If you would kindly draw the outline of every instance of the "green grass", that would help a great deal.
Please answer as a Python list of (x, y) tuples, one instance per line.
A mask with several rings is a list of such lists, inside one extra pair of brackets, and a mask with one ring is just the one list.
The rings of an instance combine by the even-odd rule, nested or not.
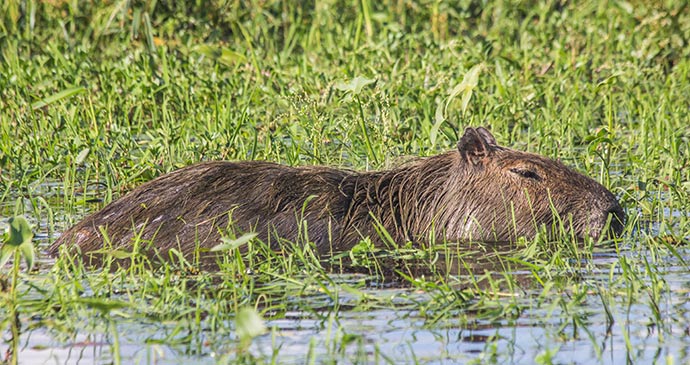
[[(12, 267), (0, 267), (0, 309), (1, 353), (19, 343), (19, 353), (6, 361), (46, 360), (52, 350), (61, 362), (97, 350), (97, 362), (185, 362), (227, 363), (456, 361), (497, 362), (686, 362), (682, 333), (690, 324), (682, 308), (687, 305), (690, 186), (690, 11), (687, 2), (543, 2), (327, 1), (302, 6), (279, 1), (142, 2), (26, 1), (8, 0), (0, 6), (0, 216), (24, 215), (33, 225), (38, 248), (45, 248), (59, 232), (140, 184), (173, 169), (204, 160), (261, 159), (296, 165), (320, 164), (368, 170), (394, 166), (409, 156), (428, 156), (453, 148), (465, 126), (488, 125), (501, 144), (559, 159), (598, 180), (620, 197), (629, 217), (624, 238), (607, 244), (524, 241), (505, 251), (488, 245), (411, 247), (371, 252), (366, 244), (327, 263), (318, 262), (309, 245), (301, 241), (293, 252), (273, 252), (255, 240), (248, 255), (231, 254), (218, 272), (198, 272), (192, 262), (177, 261), (161, 267), (132, 252), (130, 268), (85, 269), (79, 261), (64, 256), (53, 262), (38, 254), (38, 271), (20, 273), (18, 286), (9, 285)], [(238, 329), (253, 319), (235, 315), (252, 307), (264, 318), (269, 334), (241, 338)], [(22, 335), (15, 341), (11, 332), (10, 304), (17, 310)], [(341, 271), (342, 260), (359, 263), (358, 275)]]

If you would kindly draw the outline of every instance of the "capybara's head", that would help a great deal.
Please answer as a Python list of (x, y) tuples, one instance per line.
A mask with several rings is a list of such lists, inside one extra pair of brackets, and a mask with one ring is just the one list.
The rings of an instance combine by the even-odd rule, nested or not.
[[(519, 237), (534, 237), (538, 230), (545, 226), (547, 234), (564, 231), (580, 239), (589, 236), (597, 240), (601, 235), (621, 234), (626, 216), (614, 195), (598, 182), (569, 168), (560, 162), (535, 154), (515, 150), (499, 146), (493, 136), (486, 128), (467, 128), (458, 145), (461, 170), (456, 178), (450, 179), (449, 184), (458, 184), (455, 198), (464, 203), (456, 206), (465, 212), (455, 212), (455, 217), (470, 217), (448, 221), (455, 232), (462, 232), (465, 238), (486, 241), (512, 241)], [(449, 193), (455, 190), (450, 186)]]

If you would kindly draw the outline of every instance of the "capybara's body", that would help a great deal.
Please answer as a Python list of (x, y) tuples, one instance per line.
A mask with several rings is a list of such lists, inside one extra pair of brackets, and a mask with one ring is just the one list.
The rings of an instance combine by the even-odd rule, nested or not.
[(54, 255), (62, 244), (77, 245), (83, 254), (103, 248), (106, 237), (111, 247), (129, 247), (135, 236), (163, 254), (173, 247), (190, 257), (196, 247), (210, 248), (220, 243), (220, 238), (228, 232), (230, 221), (235, 232), (257, 232), (259, 238), (277, 245), (307, 238), (314, 243), (321, 255), (350, 249), (365, 236), (381, 245), (380, 230), (384, 228), (396, 243), (438, 241), (513, 241), (520, 236), (531, 238), (544, 226), (547, 233), (561, 226), (580, 239), (588, 235), (595, 238), (608, 233), (621, 234), (625, 215), (615, 197), (602, 185), (556, 161), (544, 157), (499, 146), (487, 129), (468, 127), (456, 150), (428, 158), (421, 158), (389, 171), (361, 172), (324, 167), (292, 167), (266, 162), (204, 162), (175, 171), (142, 185), (66, 231), (49, 249)]

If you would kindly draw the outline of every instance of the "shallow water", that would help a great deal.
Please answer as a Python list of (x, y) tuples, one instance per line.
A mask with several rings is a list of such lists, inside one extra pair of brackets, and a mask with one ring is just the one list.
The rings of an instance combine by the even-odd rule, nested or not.
[[(594, 363), (619, 364), (629, 360), (635, 363), (665, 363), (668, 357), (678, 363), (687, 363), (690, 359), (688, 327), (690, 320), (689, 284), (686, 271), (665, 274), (669, 289), (659, 307), (665, 327), (659, 328), (651, 319), (650, 303), (644, 298), (638, 303), (628, 305), (622, 297), (610, 308), (614, 322), (609, 326), (597, 295), (590, 295), (584, 305), (573, 308), (586, 327), (576, 327), (567, 320), (573, 316), (557, 305), (534, 306), (529, 295), (516, 301), (524, 308), (517, 318), (489, 320), (467, 316), (463, 319), (444, 319), (433, 323), (413, 309), (387, 309), (363, 311), (340, 311), (335, 315), (324, 311), (325, 321), (304, 312), (286, 312), (282, 318), (267, 321), (272, 333), (256, 338), (250, 350), (255, 356), (269, 359), (276, 348), (279, 363), (304, 363), (309, 357), (321, 362), (360, 359), (364, 362), (389, 361), (396, 363), (463, 363), (474, 359), (483, 362), (512, 363), (532, 363), (543, 354), (553, 351), (552, 363), (587, 364)], [(214, 363), (224, 356), (232, 360), (236, 341), (230, 332), (216, 336), (203, 332), (203, 337), (173, 345), (167, 343), (175, 324), (153, 323), (136, 319), (116, 319), (123, 361), (127, 363)], [(40, 328), (23, 334), (20, 359), (29, 363), (106, 363), (112, 360), (111, 349), (112, 339), (98, 331), (93, 334), (81, 334), (67, 342), (62, 342)], [(415, 291), (391, 288), (365, 290), (375, 296), (411, 295), (422, 302), (426, 295)], [(343, 333), (356, 339), (344, 349), (340, 348)], [(583, 279), (597, 281), (595, 276)], [(349, 300), (344, 294), (343, 301)]]
[[(359, 359), (363, 362), (426, 363), (462, 363), (472, 360), (501, 363), (531, 363), (546, 353), (553, 352), (552, 362), (567, 364), (618, 364), (629, 360), (635, 363), (665, 363), (668, 357), (678, 363), (690, 362), (690, 299), (690, 283), (687, 270), (671, 264), (665, 268), (663, 277), (669, 287), (658, 304), (662, 327), (654, 320), (651, 300), (643, 295), (634, 303), (627, 303), (624, 294), (609, 304), (613, 322), (608, 322), (601, 300), (596, 293), (589, 294), (582, 304), (569, 308), (581, 322), (577, 326), (572, 323), (573, 316), (555, 301), (535, 305), (540, 292), (536, 290), (505, 299), (521, 309), (518, 315), (508, 318), (487, 319), (458, 307), (459, 318), (445, 317), (435, 323), (406, 304), (399, 309), (343, 310), (329, 313), (328, 307), (319, 313), (319, 318), (308, 312), (290, 311), (266, 322), (271, 332), (255, 339), (250, 350), (255, 356), (269, 360), (275, 350), (280, 363), (302, 364), (310, 358), (323, 362)], [(113, 318), (117, 323), (122, 359), (127, 363), (214, 363), (225, 357), (232, 360), (237, 341), (231, 331), (214, 335), (205, 330), (192, 341), (178, 334), (179, 343), (173, 344), (177, 324), (155, 323), (143, 318)], [(29, 363), (106, 363), (112, 360), (111, 349), (112, 339), (103, 334), (103, 329), (93, 329), (92, 334), (82, 333), (68, 341), (61, 341), (42, 328), (23, 333), (20, 359)], [(369, 295), (381, 297), (403, 297), (405, 303), (429, 300), (429, 294), (409, 288), (372, 288), (362, 290)], [(595, 275), (581, 277), (584, 282), (605, 285), (609, 281), (607, 268), (613, 259), (607, 254), (593, 260), (601, 260), (602, 270)], [(344, 334), (355, 338), (350, 344), (341, 349)], [(346, 293), (341, 293), (341, 303), (357, 302)], [(322, 300), (314, 297), (314, 306), (324, 308)], [(682, 256), (690, 259), (690, 251), (683, 249)], [(233, 319), (229, 318), (225, 328), (232, 328)]]
[[(618, 254), (612, 247), (599, 247), (580, 272), (554, 273), (554, 279), (578, 277), (557, 290), (550, 290), (539, 284), (530, 270), (518, 268), (508, 272), (517, 287), (512, 291), (502, 290), (494, 296), (470, 298), (466, 301), (450, 301), (445, 305), (432, 305), (442, 293), (402, 285), (371, 285), (357, 290), (388, 305), (361, 306), (361, 298), (340, 289), (337, 303), (321, 294), (297, 298), (288, 311), (280, 313), (267, 313), (266, 323), (270, 333), (255, 338), (248, 351), (254, 359), (269, 362), (301, 364), (311, 360), (316, 362), (379, 363), (520, 363), (550, 362), (559, 364), (680, 363), (690, 363), (690, 271), (684, 262), (690, 262), (690, 248), (676, 247), (678, 257), (668, 254), (660, 258), (652, 251), (644, 249), (644, 235), (636, 234), (627, 240)], [(234, 333), (234, 316), (229, 312), (224, 323), (210, 324), (202, 318), (199, 331), (180, 331), (186, 327), (178, 322), (161, 322), (142, 314), (132, 316), (132, 311), (114, 311), (108, 315), (116, 330), (108, 331), (101, 316), (74, 318), (76, 329), (62, 333), (53, 327), (42, 325), (51, 317), (29, 316), (23, 326), (20, 345), (19, 363), (100, 364), (113, 362), (113, 336), (106, 333), (117, 333), (123, 363), (175, 364), (182, 363), (233, 363), (237, 358), (237, 340)], [(48, 224), (34, 219), (32, 223), (37, 227), (36, 242), (43, 249), (54, 239), (47, 230)], [(466, 273), (448, 273), (449, 285), (459, 290), (475, 284)], [(335, 284), (347, 284), (366, 281), (369, 277), (357, 275), (332, 275)], [(53, 260), (40, 256), (38, 276), (50, 269)], [(478, 274), (497, 268), (477, 263)], [(648, 234), (655, 237), (659, 222), (651, 222)], [(655, 262), (651, 276), (642, 265), (646, 262)], [(627, 271), (621, 269), (621, 259), (635, 267)], [(684, 216), (685, 212), (669, 211), (668, 216)], [(660, 284), (657, 298), (649, 287)], [(632, 271), (637, 280), (625, 279)], [(40, 299), (40, 294), (35, 292), (28, 295)], [(89, 297), (87, 286), (81, 296)], [(310, 305), (312, 311), (298, 310)], [(445, 310), (452, 314), (436, 315)], [(0, 349), (5, 353), (6, 343)]]

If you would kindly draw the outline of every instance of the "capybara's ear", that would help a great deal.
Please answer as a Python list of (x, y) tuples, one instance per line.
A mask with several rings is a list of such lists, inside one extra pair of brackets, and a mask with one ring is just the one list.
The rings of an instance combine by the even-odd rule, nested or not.
[(490, 132), (489, 130), (483, 127), (479, 127), (475, 129), (479, 134), (489, 146), (497, 146), (497, 143), (494, 137)]
[(488, 130), (480, 127), (476, 129), (469, 127), (467, 127), (463, 136), (458, 143), (458, 149), (462, 157), (467, 161), (475, 165), (480, 164), (482, 159), (489, 156), (493, 152), (496, 142), (494, 138)]

